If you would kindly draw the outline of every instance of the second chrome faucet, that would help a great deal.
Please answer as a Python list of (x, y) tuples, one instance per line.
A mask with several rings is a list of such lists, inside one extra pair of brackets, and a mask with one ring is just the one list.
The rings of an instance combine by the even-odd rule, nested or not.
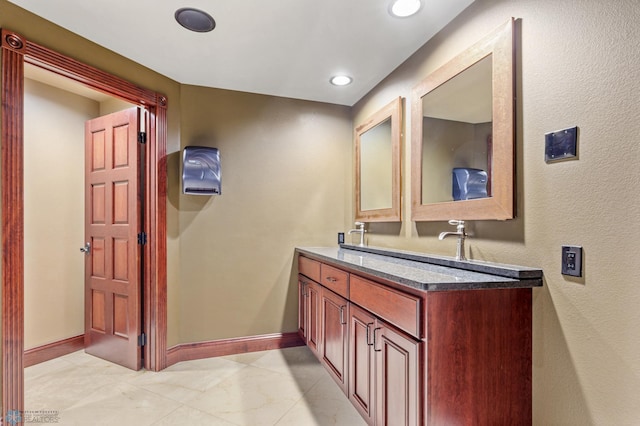
[(461, 261), (467, 260), (465, 254), (465, 249), (464, 245), (467, 235), (465, 228), (465, 222), (462, 220), (449, 220), (448, 224), (456, 226), (456, 232), (441, 232), (439, 235), (439, 240), (443, 240), (450, 236), (457, 236), (458, 238), (456, 252), (456, 260)]

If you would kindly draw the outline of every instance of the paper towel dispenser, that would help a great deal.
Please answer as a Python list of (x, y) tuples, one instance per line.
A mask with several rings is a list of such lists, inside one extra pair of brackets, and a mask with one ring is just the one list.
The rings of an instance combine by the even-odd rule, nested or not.
[(195, 146), (189, 146), (184, 148), (183, 153), (183, 162), (182, 185), (183, 194), (208, 195), (221, 195), (221, 179), (220, 156), (219, 150), (215, 148)]
[(488, 196), (487, 191), (487, 187), (488, 175), (484, 170), (472, 168), (453, 168), (452, 173), (452, 183), (453, 181), (452, 195), (454, 201), (465, 200), (480, 198), (485, 198)]

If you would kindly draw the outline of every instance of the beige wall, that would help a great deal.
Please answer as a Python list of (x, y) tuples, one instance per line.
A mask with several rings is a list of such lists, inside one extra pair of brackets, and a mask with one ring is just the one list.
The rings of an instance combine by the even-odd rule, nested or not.
[[(535, 425), (632, 425), (640, 420), (640, 286), (637, 255), (640, 244), (640, 155), (638, 110), (640, 65), (637, 46), (640, 42), (640, 8), (635, 0), (603, 2), (597, 0), (555, 1), (548, 0), (492, 1), (478, 0), (354, 107), (354, 122), (358, 122), (399, 94), (410, 99), (411, 89), (420, 79), (512, 16), (521, 19), (517, 65), (517, 199), (518, 219), (506, 222), (472, 222), (473, 235), (468, 241), (472, 258), (540, 267), (545, 273), (544, 288), (534, 290), (533, 384)], [(410, 122), (405, 123), (404, 188), (404, 226), (372, 225), (369, 244), (453, 255), (455, 242), (437, 241), (438, 232), (450, 228), (445, 222), (413, 224), (410, 220)], [(544, 133), (575, 125), (579, 126), (579, 160), (552, 164), (544, 163)], [(565, 244), (583, 245), (585, 253), (584, 278), (572, 279), (560, 275), (560, 246)], [(410, 101), (404, 115), (410, 117)]]
[(219, 148), (221, 154), (222, 196), (180, 195), (180, 251), (181, 273), (180, 295), (181, 311), (180, 338), (182, 343), (279, 332), (291, 332), (297, 329), (297, 290), (293, 266), (294, 246), (336, 245), (337, 232), (342, 231), (351, 188), (343, 184), (351, 175), (352, 147), (352, 124), (348, 108), (332, 105), (193, 86), (183, 86), (181, 99), (182, 123), (182, 146), (197, 145)]
[(84, 258), (78, 250), (84, 238), (84, 122), (98, 115), (100, 103), (32, 80), (25, 79), (24, 157), (25, 283), (25, 350), (84, 333)]

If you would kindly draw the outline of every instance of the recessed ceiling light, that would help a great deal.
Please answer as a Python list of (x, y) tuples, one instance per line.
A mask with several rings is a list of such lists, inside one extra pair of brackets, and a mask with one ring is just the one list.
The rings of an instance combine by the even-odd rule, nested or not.
[(195, 32), (208, 32), (213, 30), (216, 25), (215, 21), (207, 12), (193, 8), (181, 8), (176, 11), (174, 16), (177, 22), (183, 27)]
[(336, 75), (330, 79), (330, 83), (337, 86), (344, 86), (350, 84), (353, 80), (352, 78), (346, 75)]
[(404, 18), (412, 15), (418, 12), (421, 7), (421, 0), (393, 0), (390, 6), (389, 11), (392, 16)]

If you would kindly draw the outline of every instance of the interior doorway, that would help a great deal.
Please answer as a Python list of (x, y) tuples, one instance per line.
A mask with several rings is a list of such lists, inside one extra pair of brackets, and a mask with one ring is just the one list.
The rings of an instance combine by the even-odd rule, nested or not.
[[(92, 345), (91, 339), (85, 339), (85, 316), (85, 270), (93, 265), (93, 252), (82, 253), (79, 249), (85, 242), (86, 209), (94, 205), (84, 201), (93, 195), (85, 192), (86, 149), (85, 132), (87, 121), (98, 120), (97, 126), (106, 129), (100, 118), (120, 114), (137, 119), (145, 116), (146, 111), (130, 103), (94, 90), (71, 80), (26, 63), (24, 67), (24, 274), (24, 323), (25, 367), (86, 347), (87, 340)], [(134, 139), (134, 146), (118, 146), (127, 163), (134, 162), (136, 177), (144, 167), (139, 162), (145, 158), (137, 140), (138, 124), (133, 124), (129, 132), (123, 132), (128, 126), (119, 125), (117, 133)], [(130, 326), (135, 341), (140, 333), (140, 325), (126, 321), (117, 324)], [(128, 274), (136, 277), (137, 296), (140, 292), (141, 262), (136, 260), (138, 272)], [(141, 214), (138, 202), (133, 202), (136, 210), (131, 217), (138, 218), (137, 228), (141, 227)], [(128, 186), (125, 180), (120, 179), (120, 196)], [(125, 171), (122, 160), (116, 159), (118, 169)], [(124, 285), (122, 273), (116, 273), (116, 279)], [(137, 248), (130, 245), (126, 249), (137, 255)], [(125, 312), (140, 312), (142, 307), (125, 310)], [(103, 156), (110, 151), (112, 147), (103, 146)], [(119, 217), (116, 227), (126, 226)], [(131, 188), (140, 188), (137, 178)], [(104, 249), (98, 248), (98, 255), (104, 255)], [(128, 350), (139, 352), (137, 346)], [(130, 197), (136, 197), (137, 193), (129, 193)], [(122, 249), (122, 238), (117, 246)], [(95, 318), (108, 317), (106, 313)], [(109, 140), (114, 135), (105, 135)], [(99, 345), (108, 349), (110, 345)], [(104, 135), (98, 133), (96, 139)]]
[(24, 334), (24, 151), (24, 65), (29, 64), (72, 80), (88, 87), (146, 108), (149, 112), (145, 181), (144, 214), (144, 229), (148, 237), (142, 256), (144, 260), (143, 302), (145, 309), (144, 327), (148, 344), (145, 348), (145, 368), (156, 371), (163, 369), (166, 365), (166, 136), (166, 113), (167, 99), (163, 95), (136, 86), (119, 78), (28, 41), (18, 34), (2, 29), (2, 155), (0, 168), (2, 196), (2, 278), (2, 418), (10, 411), (22, 411), (24, 407), (24, 381), (23, 368)]

